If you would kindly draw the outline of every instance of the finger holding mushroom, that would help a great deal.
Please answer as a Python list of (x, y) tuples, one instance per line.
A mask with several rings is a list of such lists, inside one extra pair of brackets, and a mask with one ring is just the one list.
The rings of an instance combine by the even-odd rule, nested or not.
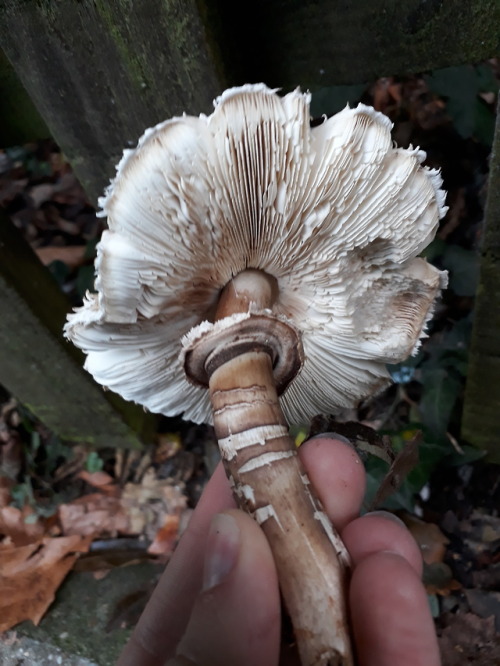
[(87, 296), (84, 306), (68, 318), (67, 336), (88, 354), (86, 367), (99, 382), (156, 412), (214, 424), (227, 471), (241, 504), (261, 522), (276, 559), (284, 597), (294, 625), (303, 664), (352, 664), (343, 596), (348, 555), (321, 509), (299, 464), (286, 424), (308, 421), (315, 414), (354, 406), (390, 382), (385, 363), (401, 361), (416, 349), (446, 276), (417, 256), (433, 237), (445, 208), (439, 173), (422, 167), (423, 152), (393, 148), (388, 118), (368, 107), (348, 108), (311, 130), (309, 126), (309, 95), (297, 92), (281, 97), (263, 85), (249, 85), (224, 92), (211, 116), (175, 118), (147, 131), (134, 151), (126, 151), (115, 178), (101, 204), (109, 225), (98, 248), (96, 294)]

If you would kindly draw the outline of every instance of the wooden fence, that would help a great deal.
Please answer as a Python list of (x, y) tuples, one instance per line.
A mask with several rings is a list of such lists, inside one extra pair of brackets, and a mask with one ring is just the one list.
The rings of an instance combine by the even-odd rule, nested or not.
[[(145, 128), (175, 114), (209, 112), (213, 98), (229, 85), (260, 81), (286, 90), (299, 86), (312, 89), (335, 85), (361, 83), (382, 76), (411, 73), (483, 60), (500, 54), (500, 2), (493, 0), (364, 0), (348, 3), (337, 0), (254, 0), (246, 4), (223, 0), (3, 0), (0, 6), (0, 45), (9, 62), (0, 60), (0, 78), (11, 66), (45, 123), (71, 163), (77, 175), (94, 202), (112, 176), (123, 148), (134, 144)], [(41, 304), (58, 300), (35, 257), (25, 249), (22, 240), (3, 221), (0, 262), (0, 310), (9, 313), (0, 328), (0, 381), (51, 427), (65, 436), (90, 438), (97, 443), (126, 441), (136, 444), (140, 418), (125, 407), (129, 426), (123, 426), (113, 401), (102, 401), (102, 394), (78, 368), (60, 335), (63, 305), (57, 316)], [(496, 187), (490, 187), (484, 247), (463, 432), (468, 440), (487, 449), (498, 435), (500, 403), (500, 357), (500, 258), (499, 133), (498, 126), (491, 174)], [(22, 329), (27, 341), (18, 345), (8, 338)], [(86, 422), (100, 412), (95, 432)], [(23, 263), (8, 259), (14, 252), (24, 256)]]

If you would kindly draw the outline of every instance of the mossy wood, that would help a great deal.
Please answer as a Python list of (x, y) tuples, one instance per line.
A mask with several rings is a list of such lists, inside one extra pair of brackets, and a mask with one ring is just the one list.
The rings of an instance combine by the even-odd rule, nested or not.
[(20, 233), (4, 215), (0, 215), (0, 353), (0, 382), (54, 432), (62, 438), (74, 441), (84, 441), (99, 447), (139, 447), (142, 439), (147, 439), (151, 426), (151, 417), (135, 406), (110, 393), (104, 393), (82, 369), (83, 355), (71, 344), (63, 340), (62, 331), (69, 303), (48, 271), (40, 262)]
[(365, 82), (383, 76), (413, 73), (465, 63), (474, 63), (498, 54), (500, 42), (500, 3), (496, 0), (358, 0), (350, 2), (335, 0), (258, 0), (239, 4), (231, 0), (203, 0), (215, 27), (219, 30), (217, 42), (221, 47), (224, 61), (232, 64), (231, 77), (237, 76), (238, 83), (264, 80), (270, 86), (312, 88)]
[(4, 148), (50, 137), (50, 133), (46, 125), (43, 121), (9, 61), (0, 48), (0, 147)]
[(116, 0), (65, 0), (59, 3), (52, 0), (6, 0), (0, 4), (0, 44), (55, 138), (68, 158), (90, 197), (96, 201), (111, 177), (124, 148), (134, 146), (145, 128), (184, 111), (211, 111), (213, 98), (224, 86), (220, 78), (201, 23), (195, 0)]
[(348, 3), (329, 0), (255, 0), (250, 3), (236, 3), (232, 0), (117, 0), (111, 3), (106, 0), (5, 0), (0, 5), (0, 43), (52, 133), (72, 163), (77, 174), (94, 201), (114, 172), (114, 167), (124, 147), (134, 144), (145, 128), (175, 114), (210, 111), (212, 99), (228, 85), (262, 81), (272, 86), (314, 88), (372, 80), (379, 76), (421, 71), (484, 59), (499, 52), (500, 3), (496, 0), (428, 0), (360, 0)]
[(495, 134), (490, 163), (490, 172), (481, 253), (481, 266), (479, 284), (476, 296), (475, 313), (466, 389), (462, 428), (462, 436), (471, 443), (488, 451), (488, 459), (500, 463), (500, 447), (499, 443), (500, 425), (500, 113), (497, 113)]
[[(244, 4), (226, 0), (119, 0), (110, 3), (103, 0), (5, 0), (0, 5), (0, 44), (55, 139), (59, 142), (91, 198), (96, 199), (111, 176), (123, 148), (134, 144), (145, 128), (175, 114), (210, 111), (212, 98), (228, 85), (261, 80), (275, 86), (315, 88), (368, 81), (379, 76), (410, 73), (481, 60), (500, 53), (500, 3), (496, 0), (429, 0), (360, 0), (352, 4), (327, 0), (257, 0)], [(475, 444), (490, 448), (498, 433), (499, 403), (499, 333), (499, 234), (500, 196), (496, 185), (490, 189), (481, 278), (464, 419), (464, 435)], [(29, 316), (18, 287), (19, 269), (13, 269), (16, 276), (2, 286), (2, 311), (19, 309), (19, 322)], [(25, 327), (27, 349), (32, 350), (44, 339), (55, 341), (48, 329), (31, 319), (31, 343)], [(497, 184), (500, 177), (498, 146), (492, 166), (492, 183)], [(30, 381), (29, 362), (16, 371)], [(8, 332), (7, 318), (3, 318), (2, 336)], [(48, 296), (39, 292), (40, 303), (46, 304)]]

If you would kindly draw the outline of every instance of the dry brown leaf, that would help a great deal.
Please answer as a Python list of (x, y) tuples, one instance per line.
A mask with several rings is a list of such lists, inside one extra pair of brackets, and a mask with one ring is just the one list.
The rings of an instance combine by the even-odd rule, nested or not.
[(450, 567), (446, 564), (442, 562), (436, 562), (430, 565), (424, 564), (423, 581), (428, 595), (434, 595), (447, 596), (453, 591), (461, 589), (461, 584), (453, 578), (453, 573)]
[(15, 483), (11, 478), (0, 476), (0, 508), (8, 506), (11, 500), (11, 490)]
[(7, 633), (2, 633), (0, 636), (0, 640), (3, 645), (9, 647), (15, 645), (19, 640), (18, 636), (16, 631), (12, 631)]
[(334, 433), (348, 439), (356, 448), (360, 455), (369, 454), (379, 458), (390, 465), (395, 461), (396, 455), (393, 449), (391, 441), (388, 436), (379, 434), (369, 425), (355, 421), (345, 421), (341, 422), (330, 416), (320, 415), (312, 419), (308, 438), (327, 432)]
[(83, 469), (78, 475), (78, 477), (90, 485), (98, 489), (103, 493), (107, 495), (117, 497), (120, 493), (120, 489), (117, 484), (114, 483), (114, 479), (110, 475), (103, 471), (89, 472)]
[(149, 540), (154, 541), (157, 532), (164, 524), (168, 516), (174, 515), (179, 516), (186, 507), (186, 500), (183, 484), (173, 484), (167, 479), (158, 479), (153, 468), (149, 468), (144, 475), (141, 484), (127, 483), (123, 491), (121, 501), (130, 521), (130, 533), (137, 534), (145, 534)]
[(85, 194), (75, 175), (70, 171), (66, 171), (60, 178), (56, 186), (56, 191), (53, 197), (53, 201), (66, 205), (72, 205), (87, 201)]
[(4, 540), (15, 546), (22, 546), (39, 541), (45, 532), (45, 521), (34, 516), (32, 509), (26, 506), (22, 511), (15, 507), (9, 506), (5, 506), (0, 509), (0, 534), (4, 536)]
[(400, 516), (416, 541), (421, 551), (424, 562), (429, 565), (442, 562), (446, 552), (446, 547), (449, 543), (449, 539), (447, 538), (436, 524), (426, 522), (413, 515), (403, 511)]
[(86, 245), (81, 245), (79, 246), (49, 246), (36, 248), (35, 251), (41, 261), (44, 265), (48, 265), (54, 261), (61, 261), (71, 268), (76, 268), (84, 264), (86, 260)]
[(175, 455), (182, 449), (182, 441), (179, 433), (174, 433), (166, 432), (158, 435), (157, 441), (157, 445), (154, 451), (153, 462), (158, 465), (161, 464)]
[(3, 179), (0, 182), (0, 205), (5, 206), (9, 202), (13, 200), (17, 195), (25, 189), (28, 183), (28, 179), (11, 180)]
[(419, 461), (419, 446), (422, 439), (422, 434), (419, 430), (413, 438), (405, 443), (404, 448), (399, 451), (390, 468), (382, 482), (375, 496), (370, 509), (377, 507), (389, 496), (399, 488), (408, 475), (415, 467)]
[(101, 470), (102, 471), (89, 472), (83, 469), (77, 476), (87, 483), (97, 488), (110, 485), (114, 482), (113, 478), (107, 473)]
[(473, 589), (466, 589), (464, 592), (472, 612), (485, 619), (492, 617), (495, 619), (495, 627), (497, 632), (500, 632), (500, 592), (494, 591), (489, 591)]
[(68, 535), (89, 535), (100, 536), (104, 535), (131, 534), (130, 522), (121, 504), (120, 499), (100, 493), (93, 493), (77, 499), (70, 503), (59, 506), (58, 515), (63, 534)]
[(447, 625), (439, 639), (443, 666), (462, 666), (466, 664), (473, 664), (477, 666), (493, 666), (500, 663), (500, 635), (496, 634), (494, 618), (483, 619), (471, 613), (457, 615), (447, 614), (443, 619)]
[(51, 199), (54, 193), (55, 189), (55, 185), (52, 183), (42, 183), (27, 189), (27, 194), (31, 200), (32, 206), (35, 208), (39, 208), (42, 204)]
[(2, 592), (0, 599), (0, 632), (6, 631), (24, 620), (31, 620), (36, 626), (54, 599), (56, 590), (72, 567), (78, 553), (87, 551), (92, 539), (74, 536), (70, 537), (46, 538), (28, 545), (0, 550), (0, 588)]
[(170, 515), (165, 518), (163, 526), (158, 530), (154, 539), (147, 551), (149, 554), (162, 556), (162, 558), (168, 558), (172, 553), (176, 544), (179, 532), (179, 525), (180, 521), (178, 515)]

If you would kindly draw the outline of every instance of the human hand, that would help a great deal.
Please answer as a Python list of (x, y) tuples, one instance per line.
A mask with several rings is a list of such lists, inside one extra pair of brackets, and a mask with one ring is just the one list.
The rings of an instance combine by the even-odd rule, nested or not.
[[(281, 610), (276, 571), (269, 547), (262, 531), (250, 517), (237, 510), (223, 470), (220, 465), (210, 481), (173, 556), (119, 661), (117, 666), (271, 666), (298, 663), (282, 651), (280, 660)], [(327, 436), (319, 436), (302, 445), (299, 454), (326, 512), (340, 533), (352, 557), (353, 569), (349, 592), (349, 603), (354, 642), (359, 666), (439, 666), (440, 660), (434, 628), (425, 591), (421, 583), (422, 559), (417, 544), (401, 522), (385, 514), (376, 513), (358, 517), (365, 488), (365, 476), (362, 462), (351, 447)]]

